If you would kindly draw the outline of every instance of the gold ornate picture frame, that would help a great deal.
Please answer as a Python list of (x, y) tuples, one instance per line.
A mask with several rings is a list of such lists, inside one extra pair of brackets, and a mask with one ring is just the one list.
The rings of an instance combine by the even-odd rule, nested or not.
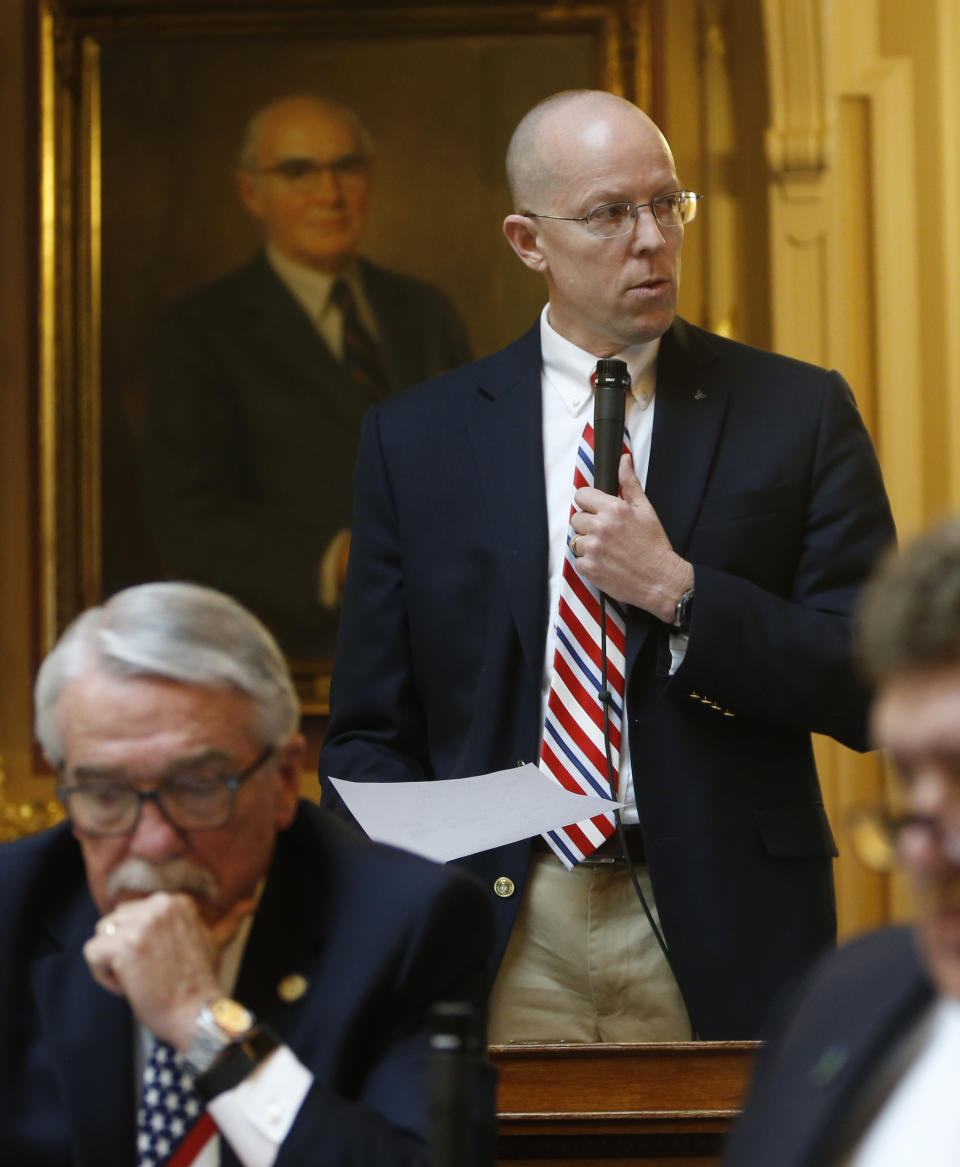
[[(152, 319), (167, 301), (238, 263), (258, 244), (232, 187), (232, 170), (244, 123), (254, 109), (283, 92), (321, 91), (356, 108), (378, 142), (374, 213), (364, 250), (376, 261), (435, 283), (452, 298), (468, 322), (476, 356), (505, 344), (535, 318), (542, 290), (500, 238), (499, 223), (509, 207), (502, 177), (502, 155), (514, 123), (538, 99), (558, 89), (589, 85), (620, 93), (651, 109), (654, 0), (610, 0), (604, 3), (330, 3), (131, 0), (41, 0), (39, 7), (39, 525), (42, 651), (46, 650), (73, 615), (124, 585), (158, 574), (139, 500), (138, 464), (146, 345)], [(324, 714), (328, 703), (330, 658), (292, 660), (306, 711)]]

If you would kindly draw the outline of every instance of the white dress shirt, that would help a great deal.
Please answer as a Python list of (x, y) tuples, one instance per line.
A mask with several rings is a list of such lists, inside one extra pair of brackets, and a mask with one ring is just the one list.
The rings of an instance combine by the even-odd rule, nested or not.
[(933, 1007), (923, 1046), (882, 1105), (845, 1163), (845, 1167), (904, 1167), (915, 1163), (925, 1167), (955, 1167), (960, 1160), (960, 1106), (956, 1103), (960, 1078), (960, 1000), (942, 997)]
[[(591, 380), (598, 358), (565, 339), (550, 326), (548, 303), (540, 315), (542, 362), (541, 374), (543, 442), (549, 538), (548, 561), (550, 614), (541, 689), (541, 738), (552, 680), (556, 625), (577, 452), (585, 424), (593, 419), (594, 393)], [(649, 463), (655, 408), (656, 359), (660, 339), (628, 347), (615, 355), (627, 363), (632, 387), (626, 403), (625, 424), (630, 433), (635, 473), (644, 487)], [(619, 776), (619, 798), (626, 803), (621, 820), (635, 825), (638, 821), (628, 743), (627, 719), (624, 715)], [(687, 637), (671, 637), (672, 671), (682, 662)]]

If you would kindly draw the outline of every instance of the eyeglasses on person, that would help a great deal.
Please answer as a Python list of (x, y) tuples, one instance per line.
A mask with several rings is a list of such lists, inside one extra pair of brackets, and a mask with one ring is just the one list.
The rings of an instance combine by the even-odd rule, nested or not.
[(95, 838), (122, 836), (134, 833), (141, 819), (144, 802), (153, 801), (162, 815), (177, 829), (193, 831), (214, 830), (227, 826), (232, 820), (237, 790), (261, 768), (275, 751), (275, 745), (268, 745), (246, 769), (236, 775), (212, 777), (187, 773), (170, 776), (152, 790), (142, 790), (130, 784), (104, 780), (68, 786), (61, 781), (58, 785), (58, 795), (74, 828), (82, 835)]
[(681, 227), (695, 220), (702, 195), (689, 191), (675, 191), (656, 197), (648, 203), (640, 204), (625, 201), (602, 204), (592, 208), (583, 216), (566, 216), (548, 215), (530, 211), (523, 212), (524, 217), (583, 223), (591, 234), (599, 238), (611, 238), (630, 233), (634, 228), (640, 210), (649, 209), (659, 227), (668, 229)]
[(281, 179), (291, 188), (299, 193), (312, 193), (322, 188), (326, 178), (330, 177), (346, 185), (356, 184), (365, 179), (369, 170), (368, 158), (360, 152), (351, 152), (323, 164), (309, 158), (294, 158), (284, 159), (270, 166), (248, 169), (248, 173), (277, 177)]
[(862, 864), (871, 870), (883, 873), (890, 872), (900, 865), (911, 850), (935, 845), (940, 853), (950, 862), (960, 864), (960, 829), (947, 827), (940, 818), (912, 813), (896, 814), (887, 806), (859, 805), (852, 808), (847, 816), (847, 827), (854, 852)]

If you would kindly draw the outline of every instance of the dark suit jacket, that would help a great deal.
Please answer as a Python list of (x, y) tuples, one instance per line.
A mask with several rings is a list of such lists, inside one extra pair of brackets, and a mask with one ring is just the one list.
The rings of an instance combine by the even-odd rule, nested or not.
[[(244, 267), (176, 301), (159, 320), (152, 347), (143, 454), (145, 503), (151, 528), (168, 575), (213, 585), (237, 597), (266, 621), (292, 655), (331, 655), (335, 617), (318, 603), (318, 565), (330, 538), (350, 523), (350, 479), (368, 396), (330, 352), (309, 318), (261, 254)], [(396, 391), (466, 361), (471, 354), (463, 325), (449, 299), (431, 285), (361, 262), (361, 276), (381, 329), (384, 361)]]
[[(468, 1000), (481, 1010), (483, 971), (492, 930), (482, 892), (470, 881), (405, 853), (371, 844), (311, 804), (303, 803), (293, 827), (281, 834), (234, 993), (277, 1032), (316, 1077), (282, 1149), (276, 1164), (423, 1164), (427, 1119), (427, 1038), (422, 1031), (432, 1004), (441, 1000)], [(82, 946), (93, 930), (98, 915), (87, 891), (79, 848), (65, 825), (45, 834), (0, 848), (0, 1159), (11, 1167), (121, 1167), (135, 1164), (135, 1078), (133, 1016), (125, 1001), (96, 985), (82, 957)], [(284, 1003), (276, 992), (280, 980), (293, 972), (307, 977), (309, 990), (298, 1002)], [(238, 1162), (224, 1142), (223, 1164)], [(486, 1119), (493, 1128), (492, 1090)]]
[(885, 1056), (933, 1001), (934, 991), (922, 965), (910, 929), (898, 928), (872, 933), (832, 954), (809, 976), (800, 991), (789, 995), (777, 1009), (783, 1023), (760, 1056), (742, 1117), (731, 1133), (724, 1167), (827, 1167), (849, 1148), (843, 1145), (852, 1109)]
[[(837, 374), (727, 341), (677, 320), (661, 342), (647, 491), (676, 550), (695, 564), (696, 598), (687, 658), (670, 678), (667, 629), (641, 609), (627, 612), (627, 710), (635, 787), (656, 900), (681, 989), (696, 1029), (703, 1038), (755, 1037), (766, 1003), (797, 967), (836, 935), (831, 860), (835, 852), (812, 758), (811, 730), (863, 749), (866, 696), (850, 665), (850, 613), (856, 592), (878, 554), (895, 535), (873, 448), (845, 383)], [(537, 759), (547, 612), (547, 527), (542, 449), (539, 326), (507, 349), (389, 401), (367, 415), (358, 461), (352, 547), (321, 777), (385, 781), (466, 776)], [(522, 842), (465, 861), (490, 889), (501, 874), (513, 880), (518, 892), (498, 902), (500, 952), (507, 942), (526, 872), (530, 844)], [(336, 792), (325, 782), (323, 799), (336, 808)]]

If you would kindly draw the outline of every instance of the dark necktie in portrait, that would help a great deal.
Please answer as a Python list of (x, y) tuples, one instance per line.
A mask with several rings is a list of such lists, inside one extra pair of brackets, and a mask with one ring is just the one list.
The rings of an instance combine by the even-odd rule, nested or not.
[(339, 310), (342, 318), (343, 362), (352, 377), (366, 388), (372, 401), (378, 401), (388, 394), (389, 384), (379, 347), (361, 320), (356, 299), (347, 280), (339, 279), (333, 288), (330, 298)]

